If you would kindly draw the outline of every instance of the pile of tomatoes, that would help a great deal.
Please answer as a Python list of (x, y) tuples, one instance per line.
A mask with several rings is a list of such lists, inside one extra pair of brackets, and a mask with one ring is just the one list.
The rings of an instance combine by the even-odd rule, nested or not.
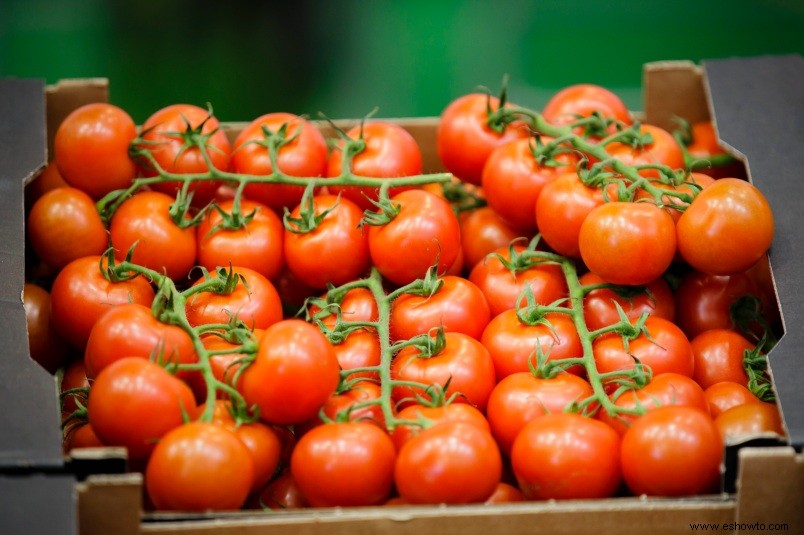
[(65, 447), (125, 446), (133, 470), (144, 472), (149, 508), (178, 511), (519, 501), (641, 495), (679, 496), (718, 492), (724, 441), (735, 435), (783, 432), (763, 358), (773, 341), (773, 298), (765, 256), (773, 235), (773, 217), (764, 196), (746, 180), (719, 176), (705, 165), (723, 155), (705, 124), (694, 126), (692, 138), (635, 122), (619, 97), (599, 86), (577, 85), (558, 92), (539, 113), (486, 94), (467, 94), (446, 106), (436, 130), (437, 154), (448, 173), (426, 175), (418, 142), (400, 125), (377, 119), (340, 131), (330, 148), (316, 123), (294, 115), (276, 112), (259, 117), (230, 139), (209, 109), (177, 104), (155, 112), (139, 129), (122, 109), (102, 102), (81, 107), (66, 118), (55, 135), (55, 160), (30, 188), (27, 236), (31, 251), (25, 297), (32, 357), (61, 378)]

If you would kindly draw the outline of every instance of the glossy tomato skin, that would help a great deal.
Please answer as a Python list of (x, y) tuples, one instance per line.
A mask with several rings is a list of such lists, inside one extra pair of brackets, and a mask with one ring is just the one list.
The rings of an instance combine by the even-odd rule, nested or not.
[[(259, 342), (259, 349), (254, 363), (243, 372), (238, 387), (249, 405), (258, 405), (261, 418), (266, 422), (284, 425), (299, 423), (313, 417), (335, 391), (339, 381), (339, 369), (338, 362), (331, 345), (324, 335), (314, 326), (301, 320), (292, 319), (281, 321), (267, 328)], [(294, 403), (288, 403), (288, 399), (293, 399)]]
[[(691, 266), (700, 271), (717, 275), (728, 275), (744, 271), (756, 264), (769, 248), (774, 235), (774, 217), (766, 198), (755, 186), (745, 181), (733, 178), (723, 178), (702, 191), (679, 219), (677, 226), (678, 245), (680, 254)], [(739, 241), (732, 238), (739, 235)]]
[(500, 481), (502, 472), (502, 460), (499, 450), (490, 433), (474, 425), (463, 422), (444, 422), (424, 430), (405, 444), (399, 452), (395, 467), (395, 483), (400, 496), (410, 504), (455, 504), (483, 502), (493, 493)]
[(614, 119), (626, 125), (632, 124), (632, 119), (626, 106), (619, 96), (607, 89), (598, 85), (585, 83), (572, 85), (562, 89), (550, 98), (543, 109), (542, 114), (545, 120), (555, 125), (564, 125), (577, 120), (577, 116), (586, 117), (590, 116), (593, 112), (597, 112), (606, 118)]
[[(686, 193), (694, 198), (703, 189), (713, 184), (715, 179), (705, 174), (694, 172), (689, 175), (686, 181), (678, 185), (665, 184), (660, 181), (653, 181), (652, 185), (662, 190), (675, 192)], [(671, 217), (676, 224), (684, 211), (690, 204), (677, 197), (670, 195), (662, 195), (661, 200), (665, 210)], [(637, 190), (636, 200), (642, 200), (646, 199), (656, 204), (655, 198), (644, 189)]]
[(499, 109), (500, 103), (498, 98), (486, 94), (472, 93), (458, 98), (450, 103), (441, 115), (436, 135), (436, 150), (441, 161), (449, 172), (464, 181), (477, 185), (482, 184), (482, 173), (486, 160), (495, 148), (512, 140), (529, 136), (524, 124), (515, 122), (505, 128), (503, 132), (499, 133), (489, 128), (487, 121), (489, 108), (492, 112)]
[(294, 427), (294, 431), (297, 437), (302, 436), (316, 426), (327, 424), (321, 417), (321, 412), (330, 421), (347, 421), (372, 423), (384, 430), (386, 422), (385, 417), (380, 404), (372, 404), (360, 407), (355, 405), (372, 402), (381, 398), (381, 387), (376, 382), (362, 381), (344, 391), (338, 391), (329, 398), (315, 417)]
[(623, 475), (626, 485), (635, 495), (662, 496), (693, 496), (717, 491), (720, 480), (720, 470), (723, 453), (723, 442), (711, 417), (700, 410), (690, 407), (671, 406), (659, 408), (639, 418), (624, 435), (621, 452)]
[(175, 200), (166, 194), (154, 191), (143, 191), (126, 200), (117, 210), (111, 219), (110, 228), (111, 243), (115, 248), (115, 258), (119, 261), (124, 260), (130, 249), (134, 246), (133, 262), (166, 275), (175, 281), (185, 278), (196, 262), (197, 245), (195, 228), (189, 227), (182, 229), (170, 218), (169, 209)]
[(137, 168), (128, 155), (129, 145), (137, 135), (135, 122), (124, 110), (107, 103), (91, 103), (78, 108), (69, 114), (60, 125), (54, 138), (55, 160), (59, 173), (68, 184), (83, 191), (96, 200), (114, 190), (127, 188), (137, 175)]
[(246, 501), (254, 476), (254, 467), (247, 448), (234, 432), (214, 423), (193, 422), (178, 427), (162, 438), (156, 447), (145, 470), (145, 482), (149, 497), (158, 510), (188, 511), (233, 510), (239, 509)]
[[(595, 289), (586, 293), (584, 300), (584, 316), (588, 329), (592, 331), (618, 323), (620, 319), (615, 304), (619, 304), (629, 320), (634, 321), (644, 313), (661, 317), (670, 321), (674, 321), (675, 315), (675, 300), (668, 284), (663, 278), (658, 278), (645, 285), (644, 291), (635, 295), (627, 294), (627, 296), (621, 295), (614, 289), (604, 288)], [(591, 272), (587, 272), (578, 279), (582, 285), (590, 286), (605, 283), (601, 277)]]
[(511, 503), (527, 501), (524, 495), (517, 487), (504, 482), (500, 482), (495, 490), (489, 498), (483, 503), (488, 504)]
[[(365, 329), (360, 329), (350, 333), (342, 342), (332, 345), (341, 370), (379, 366), (381, 362), (381, 346), (376, 332)], [(362, 371), (350, 374), (348, 378), (366, 377), (379, 381), (379, 371)]]
[(711, 416), (716, 419), (720, 414), (733, 407), (750, 403), (760, 403), (761, 401), (745, 386), (741, 384), (729, 381), (724, 381), (713, 384), (704, 390), (704, 394), (708, 404)]
[[(420, 148), (412, 135), (399, 125), (383, 121), (376, 121), (354, 127), (345, 134), (352, 139), (362, 139), (365, 143), (365, 149), (354, 156), (352, 163), (352, 171), (353, 175), (379, 178), (391, 178), (418, 175), (422, 173), (422, 157)], [(347, 186), (331, 186), (327, 188), (335, 195), (340, 195), (353, 201), (361, 210), (374, 209), (373, 201), (378, 200), (379, 188)], [(341, 150), (335, 149), (330, 155), (327, 167), (327, 177), (338, 177), (342, 172), (343, 155)], [(397, 187), (389, 190), (389, 196), (393, 196), (411, 187)], [(338, 146), (343, 148), (343, 142)]]
[(265, 507), (275, 510), (283, 510), (303, 508), (308, 506), (289, 469), (286, 469), (280, 476), (270, 482), (259, 494), (256, 504), (252, 507), (261, 509)]
[(775, 403), (760, 402), (743, 404), (729, 408), (716, 417), (714, 423), (724, 441), (771, 433), (784, 437), (785, 435), (779, 410)]
[(25, 310), (28, 338), (28, 346), (31, 358), (52, 374), (68, 362), (69, 356), (66, 343), (58, 333), (52, 320), (51, 305), (51, 297), (49, 292), (40, 286), (30, 283), (25, 283), (23, 291), (23, 305)]
[(650, 203), (608, 202), (592, 210), (583, 221), (579, 234), (579, 253), (590, 270), (607, 282), (626, 285), (642, 285), (656, 280), (668, 269), (676, 253), (675, 225), (667, 212)]
[[(451, 404), (432, 407), (418, 404), (410, 405), (400, 410), (396, 417), (400, 420), (418, 421), (423, 420), (430, 422), (434, 425), (450, 421), (459, 421), (476, 426), (485, 431), (490, 433), (490, 425), (483, 413), (474, 406), (464, 403), (449, 403)], [(401, 424), (395, 427), (391, 435), (397, 451), (412, 438), (422, 432), (424, 428), (414, 425)]]
[(525, 236), (520, 232), (504, 222), (491, 207), (485, 206), (461, 215), (460, 220), (461, 243), (463, 252), (465, 270), (469, 272), (490, 253), (511, 243), (514, 239)]
[[(257, 143), (265, 140), (263, 127), (276, 134), (284, 125), (286, 129), (286, 143), (278, 148), (277, 161), (279, 171), (288, 175), (298, 177), (319, 177), (325, 175), (327, 162), (327, 147), (325, 138), (321, 133), (310, 121), (289, 113), (277, 112), (263, 115), (254, 120), (241, 131), (234, 143), (230, 163), (230, 171), (241, 174), (268, 175), (273, 172), (269, 150), (265, 145)], [(284, 208), (291, 209), (300, 203), (304, 190), (302, 186), (251, 183), (245, 186), (244, 195), (267, 206), (281, 215)]]
[(241, 198), (240, 209), (242, 215), (253, 216), (241, 229), (215, 229), (222, 223), (223, 219), (219, 210), (231, 215), (234, 204), (232, 200), (220, 202), (217, 209), (209, 211), (208, 215), (198, 226), (196, 230), (198, 249), (197, 255), (199, 264), (211, 272), (218, 267), (228, 268), (230, 264), (252, 269), (270, 280), (278, 277), (284, 265), (283, 246), (284, 227), (278, 216), (266, 206), (260, 203)]
[(214, 420), (215, 423), (234, 433), (246, 447), (251, 458), (254, 470), (251, 492), (257, 492), (265, 486), (274, 474), (279, 465), (282, 446), (280, 439), (271, 427), (261, 422), (242, 423), (238, 424), (228, 416)]
[[(77, 359), (68, 364), (65, 368), (61, 379), (60, 392), (62, 394), (74, 389), (89, 389), (89, 382), (85, 370), (83, 359)], [(61, 405), (61, 419), (63, 421), (79, 408), (76, 403), (76, 399), (80, 399), (85, 403), (86, 397), (77, 393), (73, 395), (63, 395), (60, 397)]]
[(443, 273), (454, 263), (460, 248), (460, 230), (457, 218), (446, 201), (423, 190), (407, 190), (392, 197), (391, 202), (399, 207), (399, 212), (390, 223), (380, 226), (371, 226), (368, 232), (369, 248), (372, 262), (384, 277), (397, 285), (404, 285), (424, 276), (430, 266), (437, 265), (438, 273)]
[(556, 499), (580, 499), (603, 498), (613, 496), (619, 487), (621, 479), (620, 460), (620, 438), (616, 432), (601, 422), (575, 414), (567, 413), (545, 415), (527, 424), (519, 434), (513, 444), (511, 458), (513, 470), (525, 497), (531, 500)]
[(301, 438), (295, 448), (291, 460), (291, 472), (307, 503), (315, 507), (377, 505), (386, 500), (391, 492), (396, 454), (393, 443), (385, 431), (370, 423), (350, 422), (323, 425), (313, 429)]
[(725, 329), (714, 329), (701, 333), (691, 340), (691, 345), (695, 361), (695, 370), (693, 378), (705, 389), (720, 381), (732, 381), (747, 387), (749, 378), (743, 364), (745, 352), (754, 349), (754, 345), (743, 336), (733, 331)]
[(63, 441), (63, 449), (65, 453), (75, 449), (90, 448), (97, 448), (105, 446), (101, 440), (97, 437), (90, 423), (85, 423), (69, 430)]
[[(634, 148), (629, 145), (617, 142), (607, 145), (606, 149), (610, 156), (619, 160), (631, 166), (663, 164), (673, 169), (683, 168), (685, 164), (681, 148), (673, 136), (668, 132), (660, 127), (648, 124), (641, 124), (639, 132), (651, 134), (653, 141), (640, 148)], [(639, 169), (639, 174), (644, 177), (659, 178), (659, 172), (655, 169)]]

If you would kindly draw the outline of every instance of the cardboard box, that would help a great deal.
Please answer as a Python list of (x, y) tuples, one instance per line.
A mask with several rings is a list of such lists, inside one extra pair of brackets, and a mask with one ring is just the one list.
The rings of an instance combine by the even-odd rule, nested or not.
[[(758, 447), (769, 442), (761, 437), (727, 453), (727, 490), (721, 495), (677, 499), (621, 498), (591, 501), (545, 502), (484, 506), (317, 509), (277, 513), (245, 512), (195, 515), (141, 514), (142, 479), (140, 474), (96, 474), (73, 486), (77, 496), (79, 525), (81, 534), (132, 533), (217, 535), (263, 533), (357, 533), (381, 531), (401, 534), (426, 532), (481, 533), (493, 530), (515, 533), (542, 531), (554, 533), (675, 533), (694, 529), (692, 524), (717, 524), (716, 530), (745, 533), (773, 529), (804, 533), (804, 457), (799, 453), (804, 442), (804, 388), (804, 367), (798, 355), (804, 333), (804, 300), (801, 293), (804, 286), (804, 222), (799, 194), (804, 195), (800, 172), (804, 167), (804, 154), (799, 145), (804, 139), (804, 62), (799, 55), (710, 61), (699, 67), (687, 62), (664, 62), (646, 65), (644, 73), (645, 121), (670, 128), (673, 114), (693, 121), (713, 117), (723, 143), (745, 162), (748, 176), (767, 195), (776, 215), (777, 231), (770, 255), (785, 334), (769, 358), (788, 433), (788, 446)], [(0, 84), (2, 95), (13, 85), (19, 100), (0, 99), (0, 104), (14, 119), (0, 127), (0, 164), (27, 156), (15, 167), (0, 165), (4, 204), (0, 260), (15, 277), (3, 283), (0, 319), (6, 323), (11, 353), (0, 361), (3, 373), (1, 395), (23, 391), (33, 399), (14, 415), (3, 414), (3, 429), (26, 430), (17, 438), (0, 435), (0, 490), (10, 488), (6, 472), (16, 470), (15, 476), (32, 478), (44, 471), (69, 472), (58, 456), (58, 429), (53, 380), (28, 360), (19, 297), (22, 284), (22, 181), (44, 163), (44, 134), (36, 125), (45, 117), (33, 100), (41, 99), (41, 83), (11, 80)], [(63, 82), (47, 91), (48, 128), (51, 136), (59, 120), (80, 104), (108, 99), (106, 84), (101, 80)], [(436, 118), (398, 120), (420, 141), (428, 171), (441, 170), (434, 148)], [(31, 138), (24, 153), (4, 149), (19, 137)], [(11, 517), (12, 530), (25, 527), (18, 515)], [(243, 124), (227, 124), (225, 128), (232, 137)], [(91, 473), (93, 453), (80, 465)], [(23, 102), (22, 93), (36, 97)]]

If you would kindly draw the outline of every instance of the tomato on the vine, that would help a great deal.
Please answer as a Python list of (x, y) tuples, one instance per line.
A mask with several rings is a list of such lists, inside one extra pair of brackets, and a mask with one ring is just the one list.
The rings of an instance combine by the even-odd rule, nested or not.
[[(667, 282), (662, 278), (658, 278), (641, 287), (607, 286), (596, 288), (586, 293), (584, 300), (584, 318), (588, 328), (592, 331), (608, 326), (616, 324), (620, 319), (615, 303), (619, 304), (628, 319), (634, 321), (646, 312), (673, 322), (675, 317), (675, 302), (673, 294)], [(578, 279), (583, 286), (592, 287), (606, 284), (601, 277), (591, 272), (587, 272)]]
[(29, 351), (32, 359), (37, 362), (50, 373), (54, 373), (66, 363), (69, 358), (65, 341), (57, 331), (52, 318), (50, 293), (40, 286), (30, 283), (25, 283), (22, 295), (26, 318)]
[[(610, 156), (630, 166), (637, 166), (665, 165), (673, 169), (684, 168), (685, 164), (682, 150), (675, 138), (668, 132), (660, 127), (648, 124), (641, 124), (639, 130), (641, 134), (650, 134), (652, 142), (635, 147), (625, 143), (615, 142), (606, 146), (606, 150)], [(659, 170), (649, 167), (637, 170), (640, 175), (646, 177), (660, 177)]]
[(555, 93), (548, 101), (542, 111), (542, 115), (546, 121), (558, 125), (564, 125), (575, 121), (579, 118), (591, 116), (593, 112), (599, 113), (603, 118), (612, 119), (629, 126), (632, 122), (630, 113), (621, 98), (611, 91), (596, 84), (585, 83), (568, 86)]
[(460, 214), (460, 224), (461, 242), (465, 268), (469, 272), (490, 253), (506, 246), (518, 237), (526, 237), (520, 231), (516, 230), (502, 220), (498, 214), (490, 207), (486, 206)]
[[(435, 425), (449, 421), (458, 421), (477, 426), (486, 432), (490, 432), (489, 422), (481, 411), (469, 404), (463, 403), (451, 403), (446, 405), (430, 406), (418, 404), (409, 405), (398, 412), (396, 416), (398, 420), (414, 422), (424, 421)], [(398, 451), (412, 438), (422, 432), (425, 428), (412, 423), (397, 425), (393, 431), (391, 437)]]
[(785, 434), (779, 409), (775, 403), (760, 402), (743, 404), (732, 407), (719, 414), (714, 422), (724, 441), (754, 436), (771, 432), (784, 438)]
[(741, 384), (729, 381), (723, 381), (713, 384), (704, 390), (704, 394), (707, 401), (711, 416), (716, 419), (720, 414), (733, 407), (750, 403), (759, 403), (762, 401), (754, 395), (747, 387)]
[(346, 390), (336, 392), (326, 401), (317, 415), (313, 418), (294, 427), (297, 436), (301, 436), (317, 426), (327, 424), (323, 417), (332, 421), (356, 421), (372, 423), (385, 430), (385, 417), (380, 403), (363, 405), (379, 400), (382, 394), (380, 385), (370, 381), (360, 381), (351, 386)]
[[(380, 366), (381, 361), (381, 348), (378, 336), (375, 331), (367, 329), (358, 329), (349, 333), (344, 340), (332, 345), (341, 369), (347, 370)], [(379, 371), (356, 371), (347, 377), (351, 378), (364, 377), (379, 380)]]
[(694, 373), (693, 378), (705, 389), (720, 381), (729, 381), (738, 383), (744, 386), (748, 385), (749, 378), (743, 364), (746, 351), (754, 350), (755, 345), (738, 333), (727, 329), (712, 329), (701, 333), (691, 340), (691, 345), (695, 361)]

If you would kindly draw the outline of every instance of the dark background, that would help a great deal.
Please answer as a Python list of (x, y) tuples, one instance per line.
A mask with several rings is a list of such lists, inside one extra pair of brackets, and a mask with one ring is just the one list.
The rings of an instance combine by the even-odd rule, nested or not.
[(126, 109), (139, 124), (155, 110), (172, 103), (213, 104), (217, 116), (224, 121), (248, 120), (275, 110), (317, 116), (319, 110), (334, 118), (360, 117), (379, 105), (379, 116), (437, 116), (450, 100), (483, 84), (497, 92), (504, 74), (509, 74), (512, 100), (537, 109), (559, 88), (577, 82), (595, 82), (616, 91), (632, 109), (641, 109), (641, 64), (650, 61), (681, 59), (694, 60), (804, 52), (804, 1), (688, 0), (649, 2), (622, 0), (487, 1), (475, 0), (341, 1), (153, 0), (0, 0), (0, 76), (45, 78), (49, 84), (68, 77), (109, 77), (112, 102)]

